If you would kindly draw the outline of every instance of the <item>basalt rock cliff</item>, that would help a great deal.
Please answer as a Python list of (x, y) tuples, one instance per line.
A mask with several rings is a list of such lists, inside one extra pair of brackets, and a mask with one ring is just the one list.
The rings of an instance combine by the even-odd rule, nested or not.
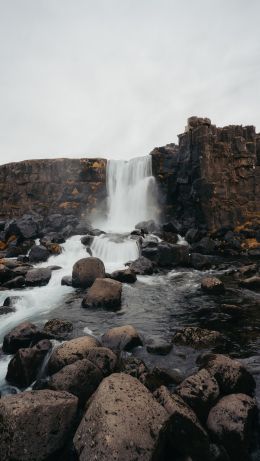
[(223, 128), (218, 128), (207, 118), (190, 117), (185, 132), (179, 136), (179, 145), (171, 144), (154, 149), (151, 153), (153, 160), (153, 171), (159, 185), (161, 205), (167, 218), (174, 217), (183, 224), (184, 228), (204, 226), (208, 230), (212, 232), (224, 227), (229, 228), (234, 228), (247, 223), (253, 226), (259, 226), (260, 222), (260, 134), (256, 134), (255, 127), (231, 125)]

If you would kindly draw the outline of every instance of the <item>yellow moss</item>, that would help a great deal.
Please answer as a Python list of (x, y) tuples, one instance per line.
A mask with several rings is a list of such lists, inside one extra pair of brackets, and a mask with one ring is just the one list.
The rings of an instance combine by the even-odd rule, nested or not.
[(75, 202), (64, 202), (60, 204), (59, 207), (60, 208), (64, 209), (71, 208), (77, 208), (79, 207), (79, 203)]
[(1, 241), (0, 242), (0, 250), (5, 250), (7, 246), (5, 242)]
[(260, 248), (260, 243), (254, 238), (249, 238), (251, 239), (246, 239), (244, 243), (242, 245), (243, 248), (246, 249), (253, 249)]
[(104, 167), (104, 162), (101, 161), (97, 162), (99, 161), (95, 161), (92, 166), (92, 167), (96, 169), (98, 168), (100, 169)]
[(51, 243), (53, 244), (48, 245), (48, 249), (52, 254), (57, 255), (61, 254), (62, 250), (62, 248), (59, 244), (55, 243)]

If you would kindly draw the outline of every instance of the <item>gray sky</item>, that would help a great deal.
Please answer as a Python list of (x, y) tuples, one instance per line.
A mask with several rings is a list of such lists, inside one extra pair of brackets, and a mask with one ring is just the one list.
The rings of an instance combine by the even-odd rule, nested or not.
[(150, 152), (153, 147), (176, 141), (177, 134), (183, 131), (187, 117), (192, 115), (207, 116), (217, 125), (236, 124), (254, 124), (260, 132), (260, 0), (254, 0), (129, 0), (0, 0), (0, 163), (32, 158), (93, 156), (97, 155), (109, 158), (125, 158)]

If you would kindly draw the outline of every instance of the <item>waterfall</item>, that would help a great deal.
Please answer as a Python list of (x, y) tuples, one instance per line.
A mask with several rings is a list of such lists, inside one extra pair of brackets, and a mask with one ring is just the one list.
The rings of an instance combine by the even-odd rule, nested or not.
[(108, 213), (107, 218), (102, 227), (106, 231), (114, 232), (131, 232), (135, 227), (138, 222), (155, 219), (156, 207), (156, 186), (155, 179), (152, 174), (152, 158), (149, 154), (148, 156), (135, 158), (129, 161), (113, 160), (109, 160), (107, 166)]

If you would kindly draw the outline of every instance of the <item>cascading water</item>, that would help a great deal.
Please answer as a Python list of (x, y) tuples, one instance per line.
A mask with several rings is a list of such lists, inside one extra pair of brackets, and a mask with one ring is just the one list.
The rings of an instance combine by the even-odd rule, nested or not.
[(130, 239), (129, 234), (139, 222), (155, 219), (156, 211), (156, 185), (154, 177), (152, 175), (152, 160), (151, 156), (133, 158), (129, 161), (113, 160), (109, 160), (107, 164), (107, 181), (108, 203), (108, 211), (106, 219), (97, 225), (108, 233), (95, 238), (91, 247), (93, 254), (103, 260), (108, 270), (121, 267), (123, 268), (125, 263), (131, 260), (135, 260), (139, 255), (139, 248), (136, 240)]

